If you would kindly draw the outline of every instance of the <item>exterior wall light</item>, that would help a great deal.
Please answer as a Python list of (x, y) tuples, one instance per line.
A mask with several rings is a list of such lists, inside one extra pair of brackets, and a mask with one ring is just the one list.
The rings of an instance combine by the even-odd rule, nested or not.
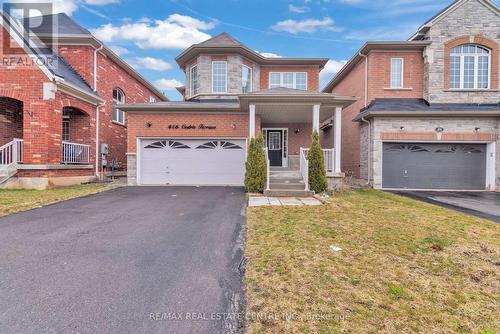
[(475, 127), (475, 132), (479, 132), (480, 128), (481, 127)]
[(294, 133), (297, 134), (301, 133), (300, 132), (300, 130), (299, 129), (295, 129)]
[(404, 131), (405, 129), (404, 125), (403, 127), (402, 125), (400, 128), (401, 131)]
[(435, 131), (439, 133), (440, 133), (444, 132), (444, 128), (440, 127), (436, 127), (438, 128), (435, 128)]
[(151, 128), (152, 127), (152, 123), (148, 121), (148, 123), (147, 121), (145, 125), (147, 128)]

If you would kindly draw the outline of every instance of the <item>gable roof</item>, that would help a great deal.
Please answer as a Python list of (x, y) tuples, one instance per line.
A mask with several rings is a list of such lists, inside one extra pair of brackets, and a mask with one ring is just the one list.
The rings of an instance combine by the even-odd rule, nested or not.
[(226, 32), (223, 32), (205, 41), (198, 44), (199, 45), (233, 45), (240, 46), (243, 44), (237, 40)]
[(203, 42), (191, 46), (178, 55), (175, 59), (181, 69), (183, 69), (185, 64), (201, 53), (216, 54), (238, 53), (239, 54), (262, 65), (291, 65), (318, 66), (321, 70), (329, 60), (326, 58), (275, 58), (265, 57), (253, 50), (249, 48), (227, 33), (224, 32)]
[[(55, 39), (56, 43), (83, 44), (90, 44), (100, 52), (112, 60), (131, 76), (150, 90), (163, 101), (169, 100), (162, 92), (110, 49), (100, 41), (92, 35), (90, 31), (82, 27), (70, 17), (65, 14), (57, 14), (38, 17), (43, 19), (40, 25), (30, 30), (32, 36), (37, 38), (48, 43)], [(30, 19), (36, 21), (37, 16)]]
[[(65, 13), (59, 13), (57, 14), (40, 16), (38, 17), (25, 18), (24, 20), (25, 26), (29, 27), (29, 22), (33, 23), (34, 27), (30, 29), (30, 30), (37, 35), (45, 34), (66, 35), (82, 35), (86, 36), (91, 35), (90, 31), (82, 27), (73, 20)], [(41, 22), (38, 21), (42, 18)]]
[(422, 25), (418, 29), (416, 33), (411, 37), (410, 37), (408, 41), (421, 40), (430, 28), (431, 26), (435, 24), (458, 8), (463, 5), (469, 1), (476, 1), (484, 5), (489, 8), (495, 13), (500, 16), (500, 8), (494, 1), (490, 0), (456, 0), (432, 17)]

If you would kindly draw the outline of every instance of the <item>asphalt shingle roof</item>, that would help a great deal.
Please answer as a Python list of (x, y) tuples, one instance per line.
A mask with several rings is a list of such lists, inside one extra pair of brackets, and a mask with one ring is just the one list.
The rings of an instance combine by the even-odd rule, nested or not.
[(500, 102), (497, 104), (480, 104), (458, 103), (437, 103), (429, 104), (425, 99), (375, 99), (368, 107), (362, 110), (362, 112), (402, 111), (476, 111), (500, 111)]
[(82, 27), (68, 16), (62, 12), (58, 14), (34, 17), (25, 19), (25, 25), (29, 19), (33, 27), (25, 26), (26, 28), (30, 28), (31, 31), (36, 34), (45, 34), (68, 35), (91, 35), (90, 31)]

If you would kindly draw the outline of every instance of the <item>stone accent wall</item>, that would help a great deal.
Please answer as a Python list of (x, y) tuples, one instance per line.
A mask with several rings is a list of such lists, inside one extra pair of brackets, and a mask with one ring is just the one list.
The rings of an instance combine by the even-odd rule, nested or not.
[[(498, 103), (500, 99), (498, 89), (494, 89), (489, 91), (464, 91), (460, 92), (448, 90), (445, 84), (445, 76), (447, 75), (445, 69), (445, 46), (449, 41), (466, 36), (471, 37), (470, 42), (474, 42), (476, 38), (485, 38), (494, 41), (497, 45), (500, 44), (500, 17), (482, 3), (476, 0), (467, 1), (434, 25), (430, 29), (426, 37), (430, 39), (432, 43), (426, 50), (425, 80), (426, 88), (423, 96), (431, 103), (445, 103), (449, 102), (458, 103)], [(499, 69), (492, 66), (492, 71), (496, 72), (496, 76), (491, 77), (497, 81), (499, 80), (498, 73)], [(492, 85), (492, 87), (498, 87), (498, 82)], [(500, 57), (497, 51), (496, 57)]]
[[(421, 118), (395, 118), (379, 117), (372, 120), (373, 127), (372, 136), (372, 154), (373, 186), (378, 189), (382, 187), (382, 146), (384, 133), (391, 132), (401, 132), (400, 127), (404, 125), (405, 129), (404, 132), (424, 134), (434, 132), (436, 127), (440, 127), (444, 128), (441, 141), (446, 143), (447, 138), (454, 138), (453, 134), (468, 134), (468, 139), (479, 136), (479, 139), (485, 139), (480, 135), (485, 133), (491, 140), (491, 134), (498, 135), (498, 131), (499, 122), (498, 118), (480, 118), (476, 119), (464, 118), (456, 118), (452, 119), (446, 118), (431, 118), (427, 119)], [(500, 141), (496, 140), (496, 155), (495, 159), (496, 163), (497, 187), (500, 187), (499, 177), (500, 175)], [(479, 135), (476, 134), (475, 127), (480, 128)], [(366, 131), (364, 126), (362, 129), (362, 136)], [(415, 142), (425, 142), (425, 140), (415, 140)], [(361, 142), (368, 142), (367, 138)]]
[(127, 155), (127, 184), (130, 185), (137, 185), (137, 157), (135, 153), (130, 153), (128, 154)]
[(368, 167), (369, 169), (368, 160), (368, 155), (369, 145), (373, 146), (373, 141), (369, 141), (369, 133), (370, 127), (372, 130), (374, 126), (363, 123), (360, 127), (360, 148), (359, 152), (360, 156), (360, 172), (359, 176), (361, 179), (368, 180)]
[[(252, 68), (252, 88), (254, 92), (260, 89), (260, 66), (237, 54), (231, 55), (200, 55), (194, 60), (186, 65), (185, 69), (186, 79), (186, 98), (189, 99), (193, 97), (190, 91), (190, 80), (189, 73), (192, 66), (196, 64), (198, 72), (198, 81), (199, 85), (198, 94), (195, 98), (203, 99), (226, 98), (236, 98), (237, 95), (242, 93), (242, 64)], [(227, 62), (227, 93), (216, 94), (212, 93), (212, 61), (216, 61), (218, 60)]]

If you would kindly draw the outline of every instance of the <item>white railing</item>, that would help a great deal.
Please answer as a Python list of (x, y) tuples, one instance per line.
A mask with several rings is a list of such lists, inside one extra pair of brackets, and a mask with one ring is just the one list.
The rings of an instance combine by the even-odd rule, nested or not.
[(265, 152), (266, 164), (266, 190), (270, 190), (270, 162), (268, 154), (268, 149), (266, 148), (268, 147), (264, 148)]
[(300, 148), (300, 171), (305, 184), (305, 190), (309, 192), (308, 168), (309, 169), (308, 163), (307, 156), (308, 149)]
[(62, 164), (84, 164), (89, 163), (89, 145), (80, 144), (63, 141), (62, 144)]
[(23, 159), (23, 139), (14, 139), (14, 140), (0, 147), (0, 166), (8, 166), (13, 164), (22, 163)]
[[(335, 159), (335, 149), (333, 148), (331, 149), (323, 149), (323, 153), (325, 166), (325, 170), (327, 175), (330, 175), (334, 173)], [(307, 149), (301, 149), (305, 151), (304, 152), (306, 160), (307, 160), (307, 156), (309, 151), (308, 147)]]

